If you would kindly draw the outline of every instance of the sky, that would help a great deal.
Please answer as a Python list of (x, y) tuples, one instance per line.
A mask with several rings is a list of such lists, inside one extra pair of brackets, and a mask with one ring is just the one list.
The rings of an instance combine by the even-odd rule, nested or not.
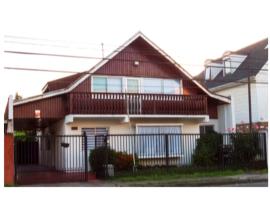
[[(3, 40), (2, 50), (11, 50), (66, 54), (73, 55), (93, 56), (102, 57), (101, 44), (104, 43), (104, 53), (107, 55), (137, 32), (141, 31), (193, 75), (197, 74), (203, 70), (204, 61), (209, 58), (216, 58), (222, 55), (225, 51), (238, 49), (262, 39), (268, 37), (267, 26), (267, 1), (237, 1), (225, 0), (213, 1), (209, 0), (199, 1), (192, 0), (184, 1), (150, 1), (137, 1), (106, 1), (102, 0), (94, 1), (52, 1), (48, 0), (44, 1), (31, 0), (17, 1), (10, 0), (5, 2), (1, 12), (3, 16), (1, 17), (4, 27), (1, 32)], [(14, 67), (37, 68), (59, 70), (80, 71), (89, 69), (100, 60), (90, 59), (80, 59), (42, 56), (16, 55), (1, 52), (4, 59), (1, 75), (1, 80), (9, 86), (3, 88), (4, 94), (1, 98), (5, 101), (10, 94), (14, 95), (16, 91), (24, 97), (40, 94), (43, 86), (49, 81), (70, 74), (6, 70), (3, 67)]]

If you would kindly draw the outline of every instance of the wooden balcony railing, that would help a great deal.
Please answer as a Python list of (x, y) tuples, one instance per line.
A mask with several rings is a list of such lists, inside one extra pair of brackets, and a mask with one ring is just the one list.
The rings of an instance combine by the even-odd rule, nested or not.
[(119, 93), (69, 93), (69, 104), (68, 110), (69, 114), (122, 114), (139, 115), (143, 114), (152, 115), (198, 115), (207, 114), (207, 97), (202, 95), (184, 95), (150, 94), (141, 94)]

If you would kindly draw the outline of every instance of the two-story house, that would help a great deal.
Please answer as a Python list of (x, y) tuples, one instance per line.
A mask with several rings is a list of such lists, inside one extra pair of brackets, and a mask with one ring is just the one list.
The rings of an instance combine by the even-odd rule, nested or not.
[(43, 94), (15, 101), (13, 109), (15, 130), (23, 130), (37, 134), (46, 135), (46, 134), (63, 136), (74, 135), (81, 135), (84, 131), (89, 136), (112, 134), (166, 134), (170, 133), (177, 134), (190, 134), (199, 133), (200, 125), (205, 122), (218, 123), (218, 106), (230, 104), (230, 99), (220, 95), (212, 93), (197, 81), (168, 55), (143, 34), (139, 32), (132, 37), (109, 55), (98, 63), (88, 71), (48, 82), (43, 89)]
[[(218, 106), (218, 117), (219, 121), (217, 131), (222, 132), (245, 132), (249, 131), (249, 108), (248, 85), (248, 77), (250, 77), (251, 114), (253, 130), (262, 131), (268, 131), (268, 39), (264, 39), (262, 40), (236, 51), (227, 51), (219, 59), (208, 59), (205, 63), (205, 70), (196, 77), (199, 79), (206, 80), (201, 82), (212, 92), (231, 98), (231, 104), (223, 105)], [(208, 122), (209, 126), (215, 126)]]

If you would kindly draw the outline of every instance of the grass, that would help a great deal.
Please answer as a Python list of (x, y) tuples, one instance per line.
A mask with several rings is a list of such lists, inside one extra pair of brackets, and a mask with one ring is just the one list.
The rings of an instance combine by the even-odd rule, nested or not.
[(164, 180), (185, 179), (197, 178), (206, 177), (211, 177), (230, 176), (239, 175), (247, 173), (252, 173), (263, 174), (268, 172), (267, 169), (259, 170), (254, 170), (234, 169), (230, 169), (220, 170), (214, 169), (210, 170), (190, 169), (183, 169), (175, 168), (171, 169), (156, 169), (142, 170), (137, 172), (133, 174), (129, 172), (130, 173), (124, 173), (118, 174), (114, 177), (109, 180), (126, 182), (141, 181)]

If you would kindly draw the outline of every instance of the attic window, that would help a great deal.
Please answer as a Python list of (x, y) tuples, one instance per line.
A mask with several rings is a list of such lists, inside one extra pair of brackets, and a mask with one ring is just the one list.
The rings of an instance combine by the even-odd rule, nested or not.
[(223, 75), (224, 76), (227, 74), (231, 74), (232, 72), (232, 63), (230, 58), (225, 58), (223, 62), (224, 62)]

